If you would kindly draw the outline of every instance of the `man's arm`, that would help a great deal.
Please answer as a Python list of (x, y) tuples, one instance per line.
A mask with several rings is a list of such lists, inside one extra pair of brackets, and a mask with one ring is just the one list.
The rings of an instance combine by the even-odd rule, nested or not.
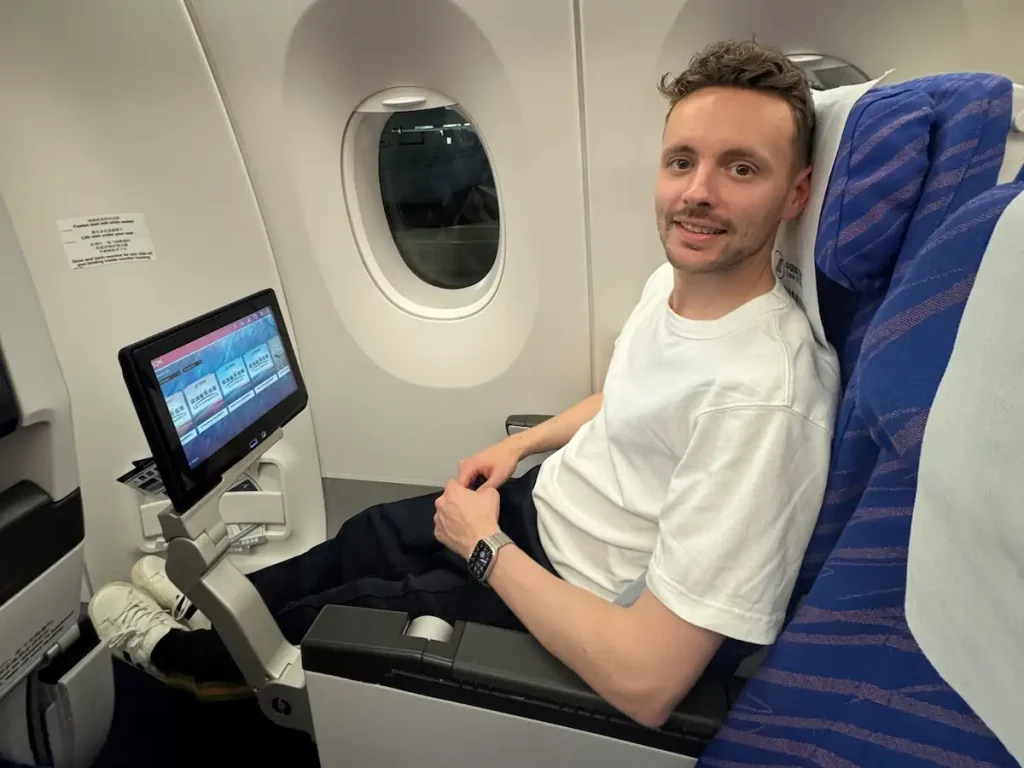
[(509, 444), (515, 446), (521, 459), (535, 454), (559, 449), (567, 444), (582, 426), (596, 416), (603, 402), (603, 393), (599, 392), (589, 396), (556, 416), (522, 432), (509, 436), (506, 440)]
[(635, 721), (652, 728), (660, 727), (698, 680), (724, 639), (721, 635), (686, 622), (671, 612), (646, 589), (637, 602), (628, 608), (614, 605), (549, 573), (513, 544), (500, 549), (488, 582), (529, 631), (552, 654), (572, 669), (602, 698)]
[[(513, 544), (500, 548), (489, 579), (490, 585), (541, 644), (621, 712), (646, 725), (659, 727), (692, 687), (726, 636), (762, 645), (772, 644), (780, 628), (793, 584), (823, 498), (828, 464), (831, 433), (786, 408), (727, 408), (701, 417), (670, 483), (643, 595), (630, 608), (614, 605), (551, 574)], [(435, 536), (452, 550), (467, 558), (479, 540), (498, 531), (499, 495), (492, 487), (476, 493), (452, 481), (436, 503)]]
[[(631, 607), (618, 606), (559, 578), (534, 561), (514, 543), (499, 548), (488, 583), (533, 636), (554, 656), (577, 673), (596, 693), (636, 722), (658, 728), (696, 682), (723, 640), (722, 635), (693, 625), (671, 612), (647, 589)], [(453, 479), (436, 502), (435, 537), (462, 558), (468, 558), (479, 540), (497, 532), (500, 497), (494, 487), (473, 492)]]
[(582, 426), (597, 415), (603, 401), (603, 393), (595, 393), (558, 415), (528, 430), (515, 434), (460, 462), (457, 474), (456, 481), (467, 488), (480, 477), (486, 478), (483, 487), (499, 487), (511, 477), (522, 459), (534, 454), (558, 449), (567, 444)]

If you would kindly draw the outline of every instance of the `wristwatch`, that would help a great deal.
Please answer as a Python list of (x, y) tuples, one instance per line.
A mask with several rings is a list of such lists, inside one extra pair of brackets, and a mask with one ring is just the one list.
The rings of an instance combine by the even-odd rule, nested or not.
[(480, 540), (467, 561), (469, 572), (481, 583), (485, 585), (492, 570), (498, 550), (503, 546), (512, 543), (511, 539), (503, 532), (500, 531), (484, 539)]

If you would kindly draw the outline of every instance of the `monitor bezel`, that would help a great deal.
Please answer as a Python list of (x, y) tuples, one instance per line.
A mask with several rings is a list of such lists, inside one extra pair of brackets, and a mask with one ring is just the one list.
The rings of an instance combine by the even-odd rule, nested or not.
[[(219, 484), (224, 472), (242, 460), (264, 441), (299, 414), (308, 404), (308, 394), (274, 289), (269, 288), (249, 295), (121, 349), (118, 356), (127, 388), (143, 431), (173, 507), (180, 514), (186, 512)], [(151, 361), (267, 307), (271, 308), (297, 388), (249, 426), (196, 466), (191, 468), (174, 426)]]

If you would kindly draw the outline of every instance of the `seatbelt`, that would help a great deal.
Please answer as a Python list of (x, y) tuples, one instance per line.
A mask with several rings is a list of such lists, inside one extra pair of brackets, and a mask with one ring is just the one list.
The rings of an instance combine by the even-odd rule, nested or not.
[(634, 581), (627, 585), (614, 601), (614, 604), (626, 607), (632, 606), (639, 598), (646, 586), (647, 569), (645, 569)]

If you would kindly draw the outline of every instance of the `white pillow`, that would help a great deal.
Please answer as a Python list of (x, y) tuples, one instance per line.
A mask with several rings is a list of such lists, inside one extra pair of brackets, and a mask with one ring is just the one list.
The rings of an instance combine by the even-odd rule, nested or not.
[(773, 261), (776, 277), (781, 279), (787, 290), (807, 314), (818, 342), (823, 346), (827, 344), (820, 316), (814, 258), (818, 226), (828, 184), (848, 118), (858, 100), (890, 74), (892, 69), (877, 79), (860, 84), (813, 92), (817, 125), (813, 153), (814, 170), (809, 200), (804, 213), (793, 222), (784, 222), (776, 239)]

